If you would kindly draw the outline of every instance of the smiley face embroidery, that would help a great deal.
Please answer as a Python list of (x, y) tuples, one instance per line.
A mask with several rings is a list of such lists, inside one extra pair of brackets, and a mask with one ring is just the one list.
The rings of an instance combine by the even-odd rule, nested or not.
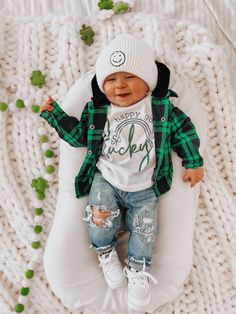
[(116, 51), (113, 53), (112, 54), (110, 58), (110, 61), (113, 66), (118, 67), (124, 64), (124, 63), (126, 59), (125, 54), (121, 51)]

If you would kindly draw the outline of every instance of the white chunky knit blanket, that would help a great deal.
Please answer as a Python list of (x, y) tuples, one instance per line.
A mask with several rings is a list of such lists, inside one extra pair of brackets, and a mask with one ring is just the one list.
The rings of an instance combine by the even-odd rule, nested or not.
[[(154, 14), (140, 13), (128, 13), (122, 16), (102, 21), (96, 16), (80, 18), (75, 16), (45, 17), (26, 17), (0, 16), (0, 101), (9, 104), (8, 110), (0, 113), (0, 294), (0, 314), (14, 313), (15, 304), (24, 302), (20, 296), (19, 289), (26, 284), (31, 288), (25, 307), (25, 312), (31, 314), (72, 313), (63, 306), (48, 286), (42, 266), (42, 250), (48, 235), (54, 214), (58, 188), (57, 171), (59, 156), (58, 137), (51, 128), (47, 128), (48, 143), (39, 143), (39, 137), (44, 134), (41, 118), (30, 110), (32, 105), (41, 105), (48, 95), (62, 100), (72, 84), (82, 75), (92, 68), (102, 46), (122, 31), (128, 31), (144, 38), (155, 50), (159, 60), (166, 63), (176, 74), (187, 78), (193, 82), (208, 116), (209, 128), (205, 163), (206, 175), (201, 187), (200, 202), (197, 214), (194, 242), (194, 266), (183, 291), (179, 298), (169, 305), (167, 313), (193, 313), (236, 314), (236, 204), (235, 200), (236, 186), (236, 150), (235, 105), (223, 53), (220, 48), (209, 41), (206, 30), (197, 25), (182, 21), (163, 19)], [(44, 177), (50, 182), (43, 205), (44, 212), (42, 216), (34, 215), (34, 208), (42, 205), (31, 186), (32, 178)], [(80, 38), (79, 31), (82, 24), (91, 25), (96, 34), (94, 44), (88, 47)], [(41, 89), (31, 85), (30, 77), (33, 70), (41, 70), (46, 76), (46, 83)], [(24, 278), (24, 272), (29, 269), (36, 270), (33, 279)], [(42, 249), (31, 249), (31, 241), (41, 241)], [(55, 152), (55, 158), (44, 158), (44, 152), (49, 149)], [(24, 100), (26, 107), (21, 109), (15, 106), (16, 99)], [(38, 224), (42, 225), (43, 231), (38, 234), (34, 233), (32, 227)], [(49, 165), (55, 165), (56, 171), (52, 174), (46, 173), (45, 169)]]

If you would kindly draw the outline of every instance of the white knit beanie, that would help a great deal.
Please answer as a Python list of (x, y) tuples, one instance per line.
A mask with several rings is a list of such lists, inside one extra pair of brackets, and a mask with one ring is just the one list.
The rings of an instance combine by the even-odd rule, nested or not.
[(143, 41), (130, 34), (123, 34), (125, 35), (120, 35), (110, 42), (110, 44), (103, 49), (100, 54), (97, 60), (96, 65), (96, 75), (98, 84), (100, 89), (104, 92), (103, 86), (106, 78), (108, 75), (118, 72), (128, 72), (133, 74), (144, 80), (149, 87), (150, 91), (153, 91), (156, 86), (157, 82), (158, 74), (157, 68), (155, 62), (155, 57), (154, 53), (148, 45)]

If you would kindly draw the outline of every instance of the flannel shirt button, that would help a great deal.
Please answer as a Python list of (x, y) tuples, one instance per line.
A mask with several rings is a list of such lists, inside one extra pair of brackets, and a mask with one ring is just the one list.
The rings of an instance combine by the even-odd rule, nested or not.
[(163, 122), (167, 119), (164, 117), (162, 117), (161, 120)]
[(93, 124), (92, 124), (88, 127), (92, 130), (96, 129), (95, 128), (95, 125)]
[(88, 154), (91, 155), (92, 154), (92, 150), (88, 150)]

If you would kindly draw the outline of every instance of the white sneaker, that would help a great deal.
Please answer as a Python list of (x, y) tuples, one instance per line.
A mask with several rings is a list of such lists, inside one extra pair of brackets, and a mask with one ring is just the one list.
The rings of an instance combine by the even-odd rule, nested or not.
[(99, 266), (101, 267), (103, 271), (104, 277), (109, 287), (113, 289), (116, 289), (120, 287), (126, 282), (122, 266), (119, 260), (116, 250), (113, 248), (111, 252), (106, 254), (98, 255), (98, 258), (100, 262)]
[(147, 272), (145, 272), (145, 266), (144, 264), (144, 269), (141, 271), (137, 271), (131, 268), (132, 269), (125, 268), (124, 271), (125, 276), (128, 278), (128, 304), (130, 309), (134, 309), (135, 310), (140, 309), (147, 305), (151, 302), (151, 296), (149, 283), (148, 278), (152, 279), (157, 285), (157, 282), (155, 278)]

